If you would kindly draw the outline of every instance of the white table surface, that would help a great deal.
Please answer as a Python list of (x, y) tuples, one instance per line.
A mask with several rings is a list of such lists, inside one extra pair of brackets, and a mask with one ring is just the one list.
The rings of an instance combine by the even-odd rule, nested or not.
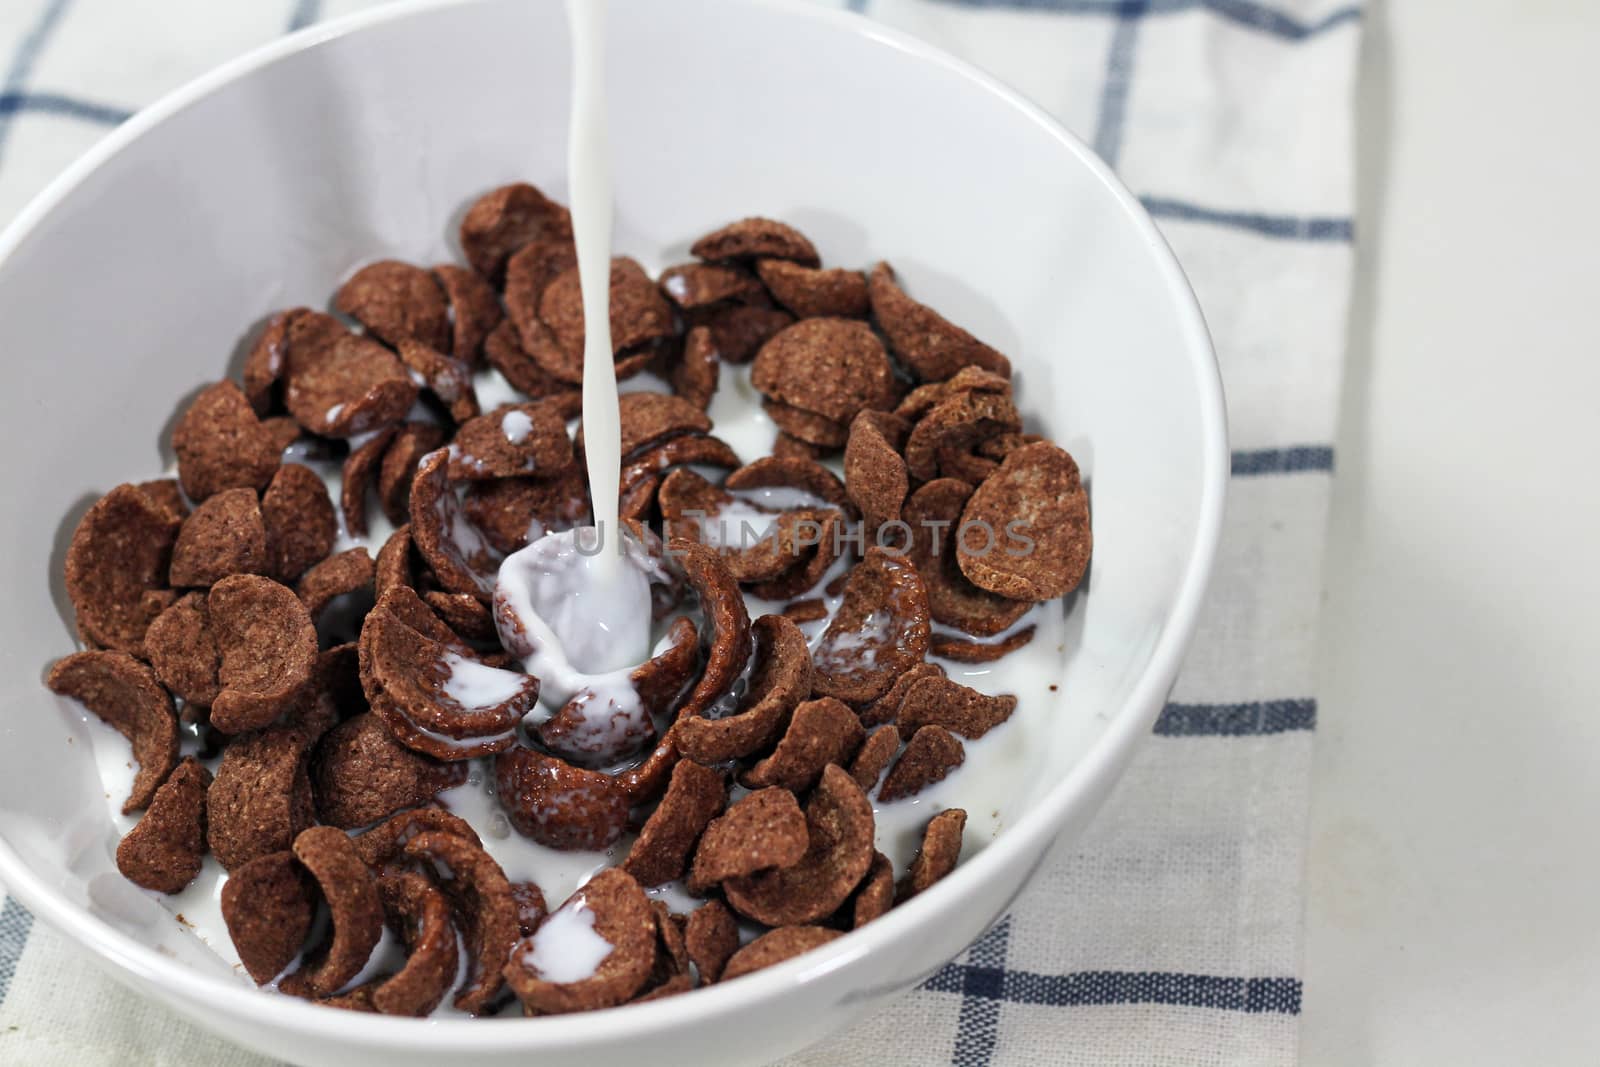
[(1600, 485), (1600, 4), (1583, 0), (1375, 0), (1370, 7), (1361, 101), (1361, 245), (1328, 561), (1311, 830), (1303, 1058), (1304, 1067), (1365, 1064), (1594, 1064), (1600, 1058)]

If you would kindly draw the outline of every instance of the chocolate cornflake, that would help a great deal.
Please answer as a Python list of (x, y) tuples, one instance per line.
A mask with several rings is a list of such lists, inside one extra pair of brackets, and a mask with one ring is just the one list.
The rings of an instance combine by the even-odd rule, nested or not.
[(122, 811), (126, 814), (146, 808), (177, 762), (177, 719), (172, 699), (149, 667), (121, 651), (86, 651), (64, 657), (52, 667), (45, 680), (52, 692), (76, 700), (129, 739), (139, 768)]
[(925, 830), (922, 845), (907, 874), (897, 887), (897, 904), (927, 889), (954, 869), (959, 859), (967, 814), (963, 809), (952, 808), (940, 812), (930, 820)]

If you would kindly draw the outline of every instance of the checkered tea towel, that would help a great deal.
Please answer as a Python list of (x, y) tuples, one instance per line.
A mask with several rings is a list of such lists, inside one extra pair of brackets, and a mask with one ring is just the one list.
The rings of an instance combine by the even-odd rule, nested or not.
[[(1196, 287), (1222, 360), (1235, 447), (1226, 533), (1206, 612), (1178, 688), (1124, 781), (1088, 833), (1040, 877), (997, 928), (894, 1008), (789, 1061), (793, 1065), (1284, 1065), (1296, 1060), (1305, 826), (1312, 728), (1314, 639), (1352, 256), (1352, 93), (1362, 11), (1347, 0), (849, 0), (848, 7), (920, 36), (992, 72), (1051, 110), (1109, 160), (1157, 218)], [(0, 9), (0, 214), (7, 221), (34, 192), (135, 108), (226, 59), (289, 30), (366, 5), (365, 0), (148, 0), (8, 0)], [(103, 978), (76, 950), (9, 899), (0, 912), (0, 1063), (252, 1065), (263, 1061), (202, 1033)]]

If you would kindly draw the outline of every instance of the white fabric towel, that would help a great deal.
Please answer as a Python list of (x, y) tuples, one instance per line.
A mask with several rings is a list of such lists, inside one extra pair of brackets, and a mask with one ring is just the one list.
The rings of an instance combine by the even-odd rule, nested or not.
[[(787, 1062), (806, 1067), (901, 1064), (1279, 1066), (1296, 1060), (1305, 823), (1314, 704), (1314, 643), (1352, 250), (1351, 115), (1361, 10), (1345, 0), (853, 0), (845, 5), (922, 37), (998, 75), (1046, 107), (1110, 161), (1157, 218), (1195, 285), (1222, 359), (1235, 448), (1227, 527), (1206, 613), (1172, 702), (1092, 830), (1048, 866), (1006, 919), (941, 974), (881, 1015)], [(130, 111), (220, 62), (288, 30), (369, 5), (369, 0), (158, 0), (9, 0), (0, 14), (0, 223)], [(106, 979), (84, 955), (7, 898), (0, 913), (0, 1063), (255, 1065), (266, 1062), (191, 1027)]]

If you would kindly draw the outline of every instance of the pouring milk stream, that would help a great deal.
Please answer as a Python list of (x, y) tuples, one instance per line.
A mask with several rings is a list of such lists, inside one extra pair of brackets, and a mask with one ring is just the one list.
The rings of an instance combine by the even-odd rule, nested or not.
[[(595, 678), (640, 664), (650, 653), (651, 610), (648, 580), (638, 553), (629, 551), (618, 522), (620, 467), (620, 417), (609, 321), (609, 287), (613, 206), (605, 86), (605, 0), (566, 0), (573, 64), (568, 163), (571, 213), (581, 287), (585, 328), (582, 409), (587, 470), (595, 526), (538, 538), (502, 564), (497, 594), (539, 638), (537, 651), (524, 659), (527, 670), (547, 680), (546, 703), (566, 699)], [(595, 692), (628, 700), (626, 679), (611, 679)], [(560, 684), (563, 675), (575, 679), (571, 687)]]

